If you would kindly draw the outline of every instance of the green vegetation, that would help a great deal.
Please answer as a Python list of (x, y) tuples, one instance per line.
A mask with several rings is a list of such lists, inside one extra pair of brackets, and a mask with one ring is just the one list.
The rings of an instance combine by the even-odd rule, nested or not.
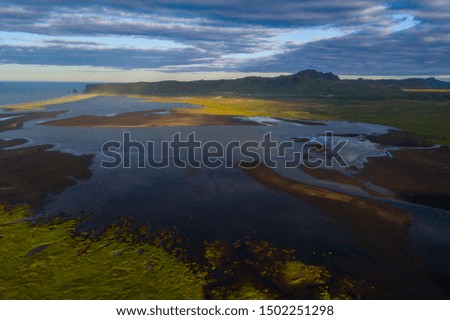
[(73, 95), (65, 96), (61, 97), (48, 99), (39, 101), (25, 103), (17, 104), (6, 105), (2, 105), (2, 109), (3, 108), (15, 111), (28, 110), (40, 110), (44, 109), (49, 106), (62, 104), (76, 102), (85, 100), (93, 98), (99, 95), (95, 94), (75, 94)]
[(272, 300), (278, 297), (272, 293), (270, 293), (268, 289), (258, 289), (252, 284), (245, 283), (237, 287), (225, 287), (215, 288), (210, 291), (211, 298), (215, 299), (224, 300), (222, 299), (231, 300)]
[(252, 242), (248, 241), (237, 241), (230, 247), (219, 241), (205, 242), (205, 257), (211, 270), (216, 271), (208, 274), (216, 276), (209, 281), (208, 297), (215, 299), (278, 299), (287, 296), (302, 299), (340, 299), (361, 298), (360, 286), (344, 277), (332, 276), (325, 267), (307, 264), (295, 259), (295, 250), (278, 248), (265, 241)]
[(342, 80), (330, 73), (323, 73), (312, 70), (305, 70), (292, 75), (272, 78), (253, 77), (231, 80), (201, 81), (180, 82), (176, 81), (168, 81), (149, 83), (143, 83), (87, 85), (85, 92), (92, 94), (118, 94), (145, 97), (152, 97), (152, 101), (187, 103), (206, 107), (188, 111), (194, 113), (240, 116), (264, 116), (300, 119), (349, 120), (388, 125), (403, 129), (421, 136), (429, 141), (442, 144), (450, 144), (450, 138), (448, 134), (450, 90), (450, 83), (432, 79), (376, 80)]
[(150, 102), (185, 103), (197, 106), (202, 106), (203, 108), (184, 109), (181, 111), (193, 114), (222, 115), (251, 117), (256, 116), (291, 118), (304, 119), (310, 119), (314, 116), (304, 108), (313, 108), (318, 106), (317, 104), (305, 101), (301, 103), (294, 101), (269, 100), (235, 97), (210, 97), (206, 96), (198, 97), (167, 97), (156, 96), (143, 101)]
[(355, 121), (393, 126), (418, 135), (427, 140), (434, 143), (450, 145), (449, 122), (450, 124), (450, 106), (448, 102), (411, 100), (383, 100), (377, 101), (355, 100), (336, 101), (332, 106), (328, 100), (328, 104), (318, 108), (307, 108), (311, 115), (320, 119), (329, 119)]
[(110, 228), (96, 239), (73, 235), (77, 222), (73, 220), (63, 221), (54, 220), (50, 223), (32, 223), (22, 220), (30, 211), (25, 207), (8, 208), (0, 205), (0, 255), (2, 259), (0, 266), (0, 299), (199, 299), (203, 298), (203, 287), (204, 281), (201, 276), (192, 272), (188, 265), (179, 261), (159, 248), (150, 244), (132, 242), (117, 236), (117, 230)]
[(317, 285), (321, 285), (326, 284), (331, 277), (327, 270), (322, 267), (316, 266), (310, 266), (300, 262), (296, 261), (290, 261), (285, 264), (283, 269), (280, 274), (280, 280), (288, 286), (297, 287), (307, 287)]
[[(85, 93), (116, 94), (151, 96), (209, 96), (213, 95), (270, 98), (318, 98), (318, 97), (379, 99), (412, 97), (422, 99), (424, 95), (416, 92), (412, 93), (401, 90), (403, 88), (424, 88), (431, 89), (435, 88), (444, 89), (450, 88), (450, 84), (434, 79), (378, 80), (340, 80), (335, 74), (318, 72), (314, 70), (304, 70), (295, 74), (271, 78), (257, 77), (249, 77), (231, 80), (190, 81), (186, 82), (175, 81), (145, 82), (122, 84), (109, 84), (87, 85)], [(449, 98), (450, 94), (443, 92), (432, 94), (434, 100), (444, 97)]]
[[(150, 231), (144, 227), (136, 229), (127, 221), (112, 225), (100, 234), (75, 232), (80, 221), (61, 218), (31, 218), (29, 207), (0, 205), (0, 254), (2, 261), (0, 268), (0, 299), (202, 299), (206, 297), (216, 299), (275, 299), (283, 297), (280, 292), (301, 298), (332, 299), (358, 298), (354, 283), (337, 276), (331, 284), (332, 275), (323, 267), (305, 264), (294, 259), (294, 251), (277, 248), (264, 241), (258, 242), (238, 241), (232, 245), (216, 240), (203, 242), (203, 263), (187, 262), (179, 239), (172, 232), (165, 230), (153, 234), (149, 237), (141, 237)], [(162, 245), (154, 245), (155, 240)]]
[(238, 97), (163, 97), (159, 96), (144, 100), (150, 102), (185, 103), (197, 106), (204, 106), (201, 108), (183, 109), (183, 112), (202, 114), (241, 116), (251, 117), (256, 116), (274, 117), (309, 120), (338, 120), (355, 121), (392, 126), (413, 133), (429, 142), (450, 145), (450, 138), (448, 127), (450, 120), (450, 107), (448, 101), (404, 100), (397, 99), (381, 100), (329, 99), (297, 99), (269, 100)]

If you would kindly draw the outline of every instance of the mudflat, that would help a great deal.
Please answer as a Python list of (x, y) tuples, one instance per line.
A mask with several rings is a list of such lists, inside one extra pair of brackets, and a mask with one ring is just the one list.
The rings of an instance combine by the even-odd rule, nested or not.
[(112, 116), (91, 116), (89, 115), (66, 119), (56, 120), (47, 122), (42, 125), (51, 126), (68, 126), (91, 127), (157, 127), (180, 126), (198, 126), (231, 125), (243, 125), (242, 121), (226, 115), (217, 115), (197, 114), (178, 109), (172, 109), (171, 113), (163, 114), (158, 112), (165, 112), (164, 110), (144, 111), (125, 113)]
[(52, 118), (62, 113), (58, 111), (57, 112), (39, 112), (17, 113), (13, 113), (7, 114), (6, 120), (0, 121), (0, 132), (9, 130), (18, 129), (22, 128), (23, 124), (29, 121), (48, 118)]
[(89, 155), (79, 156), (48, 150), (52, 147), (47, 145), (8, 150), (4, 150), (5, 148), (20, 144), (24, 142), (23, 140), (12, 140), (10, 141), (0, 140), (0, 203), (18, 204), (23, 203), (27, 203), (36, 208), (41, 208), (45, 202), (47, 195), (59, 193), (68, 187), (76, 184), (78, 180), (83, 180), (88, 179), (91, 175), (89, 168), (91, 164), (92, 156)]

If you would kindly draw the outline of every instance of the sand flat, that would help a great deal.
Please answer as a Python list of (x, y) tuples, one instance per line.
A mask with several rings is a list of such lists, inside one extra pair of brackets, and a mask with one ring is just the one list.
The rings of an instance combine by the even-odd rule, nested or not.
[(141, 111), (125, 113), (109, 116), (96, 116), (88, 115), (65, 119), (50, 121), (42, 125), (49, 126), (101, 127), (118, 128), (124, 127), (128, 128), (151, 127), (187, 126), (203, 126), (226, 125), (247, 125), (251, 124), (229, 116), (218, 115), (195, 114), (179, 109), (171, 109), (171, 113), (161, 112), (157, 110), (147, 111)]
[(9, 111), (32, 110), (41, 110), (48, 106), (68, 103), (72, 102), (76, 102), (86, 100), (98, 96), (98, 94), (77, 94), (55, 98), (25, 103), (17, 104), (4, 105), (0, 106), (0, 107)]

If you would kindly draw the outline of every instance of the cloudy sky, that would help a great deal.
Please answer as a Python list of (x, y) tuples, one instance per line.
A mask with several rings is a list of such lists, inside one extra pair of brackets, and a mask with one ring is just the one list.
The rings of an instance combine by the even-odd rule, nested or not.
[(378, 1), (341, 0), (337, 1), (315, 0), (251, 0), (245, 1), (225, 0), (76, 0), (0, 0), (0, 80), (134, 81), (143, 80), (217, 78), (234, 77), (246, 74), (269, 74), (292, 73), (309, 68), (345, 75), (384, 76), (437, 76), (450, 80), (450, 0)]

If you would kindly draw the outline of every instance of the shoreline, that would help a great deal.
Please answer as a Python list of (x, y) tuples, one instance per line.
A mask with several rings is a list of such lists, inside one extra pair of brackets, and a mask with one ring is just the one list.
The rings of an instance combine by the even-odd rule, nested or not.
[[(112, 116), (81, 116), (72, 118), (48, 121), (42, 124), (45, 126), (85, 127), (124, 128), (159, 127), (182, 126), (209, 126), (232, 125), (252, 125), (252, 123), (245, 123), (242, 121), (226, 115), (217, 115), (197, 114), (181, 109), (174, 108), (167, 114), (160, 114), (161, 110), (142, 111), (123, 113)], [(255, 123), (254, 125), (259, 125)]]
[(57, 194), (69, 187), (75, 185), (77, 181), (90, 179), (92, 173), (89, 169), (92, 163), (93, 155), (75, 156), (71, 154), (49, 150), (53, 146), (47, 145), (42, 145), (9, 150), (4, 150), (5, 148), (15, 146), (22, 144), (25, 140), (17, 139), (7, 141), (0, 139), (0, 179), (1, 183), (0, 194), (0, 203), (9, 203), (14, 204), (27, 203), (37, 209), (42, 208), (47, 200), (47, 196), (51, 194)]
[(19, 112), (7, 114), (12, 116), (7, 119), (0, 122), (0, 132), (19, 129), (23, 127), (24, 123), (29, 121), (42, 119), (53, 118), (65, 112), (63, 111), (37, 111), (35, 112)]
[(49, 106), (68, 103), (81, 101), (93, 98), (101, 95), (98, 94), (73, 94), (70, 95), (53, 98), (35, 101), (16, 104), (0, 105), (0, 109), (4, 109), (8, 112), (25, 110), (26, 111), (41, 110), (45, 110), (45, 108)]
[[(343, 223), (343, 227), (351, 233), (354, 239), (353, 248), (342, 247), (339, 258), (335, 257), (330, 265), (335, 269), (350, 274), (357, 279), (369, 279), (377, 284), (373, 287), (369, 299), (397, 299), (401, 297), (411, 299), (411, 295), (418, 299), (422, 293), (414, 285), (418, 283), (430, 293), (434, 292), (435, 297), (445, 296), (447, 291), (439, 284), (438, 280), (429, 277), (431, 273), (437, 274), (444, 279), (449, 275), (442, 270), (418, 258), (415, 245), (410, 236), (410, 228), (414, 222), (412, 215), (401, 208), (384, 201), (345, 195), (328, 189), (311, 186), (282, 176), (271, 169), (264, 166), (241, 170), (270, 190), (288, 195), (300, 201), (308, 203), (318, 208), (322, 214)], [(355, 251), (365, 255), (356, 260), (351, 257)], [(328, 196), (321, 197), (324, 193)]]
[[(309, 185), (283, 177), (268, 168), (260, 167), (243, 171), (256, 181), (274, 192), (285, 194), (316, 207), (318, 212), (328, 216), (335, 223), (342, 224), (355, 239), (354, 248), (345, 248), (329, 257), (335, 259), (332, 263), (317, 264), (328, 269), (332, 275), (351, 274), (353, 279), (360, 280), (369, 275), (381, 287), (372, 290), (368, 282), (364, 288), (369, 292), (363, 297), (387, 297), (420, 296), (413, 284), (419, 282), (431, 294), (439, 296), (434, 289), (435, 283), (428, 279), (425, 273), (432, 269), (419, 263), (408, 234), (412, 215), (386, 201), (355, 196)], [(24, 140), (0, 140), (0, 179), (6, 188), (0, 189), (0, 202), (29, 203), (35, 208), (41, 207), (48, 195), (58, 193), (81, 180), (89, 179), (91, 174), (89, 169), (92, 159), (87, 156), (77, 156), (49, 150), (49, 144), (13, 150), (3, 149), (24, 142)], [(391, 188), (393, 182), (402, 187), (417, 184), (421, 189), (416, 191), (436, 192), (428, 185), (443, 179), (441, 163), (448, 163), (448, 149), (393, 151), (394, 158), (382, 158), (379, 162), (368, 161), (374, 166), (369, 170), (359, 172), (368, 175), (360, 179)], [(104, 127), (117, 126), (145, 126), (196, 125), (251, 124), (222, 114), (205, 114), (197, 113), (200, 109), (175, 109), (168, 114), (161, 114), (161, 110), (133, 112), (111, 116), (84, 116), (68, 119), (54, 120), (42, 125), (93, 126)], [(214, 274), (224, 272), (228, 257), (223, 253), (229, 251), (234, 255), (243, 251), (272, 250), (260, 244), (256, 245), (246, 241), (241, 241), (239, 249), (228, 244), (229, 248), (209, 238), (208, 250), (205, 254), (205, 260), (224, 259), (224, 265), (210, 264)], [(24, 112), (21, 116), (0, 122), (0, 131), (18, 129), (27, 121), (56, 115), (52, 112)], [(396, 132), (367, 138), (382, 145), (397, 145), (401, 147), (416, 146), (420, 143), (414, 138), (402, 137)], [(251, 263), (240, 265), (247, 272), (245, 280), (253, 284), (248, 272), (266, 272), (258, 263), (265, 264), (265, 257), (255, 256)], [(328, 175), (317, 171), (318, 176), (334, 182), (352, 185), (353, 179), (348, 179), (338, 174)], [(131, 251), (108, 247), (107, 254), (112, 257), (122, 256), (128, 264), (132, 258)], [(43, 248), (43, 252), (35, 253), (42, 248), (37, 243), (23, 252), (38, 257), (52, 246)], [(209, 290), (210, 298), (227, 298), (225, 291), (231, 288), (218, 286), (216, 296)], [(140, 270), (158, 271), (157, 263), (152, 262)], [(232, 280), (240, 284), (242, 274), (240, 269)], [(388, 270), (376, 270), (386, 262), (393, 265)], [(261, 276), (254, 283), (260, 284), (268, 280)], [(436, 168), (436, 160), (440, 168), (429, 175), (430, 168)], [(407, 180), (409, 172), (413, 172), (415, 180)], [(386, 289), (392, 283), (396, 284), (392, 292)], [(238, 262), (246, 261), (247, 256), (239, 256)], [(407, 264), (409, 274), (401, 274)], [(361, 258), (354, 252), (355, 248), (361, 251)], [(447, 186), (439, 184), (439, 188), (449, 190)], [(275, 277), (272, 282), (282, 286)], [(317, 238), (323, 237), (319, 231)], [(237, 290), (244, 288), (237, 285)]]

